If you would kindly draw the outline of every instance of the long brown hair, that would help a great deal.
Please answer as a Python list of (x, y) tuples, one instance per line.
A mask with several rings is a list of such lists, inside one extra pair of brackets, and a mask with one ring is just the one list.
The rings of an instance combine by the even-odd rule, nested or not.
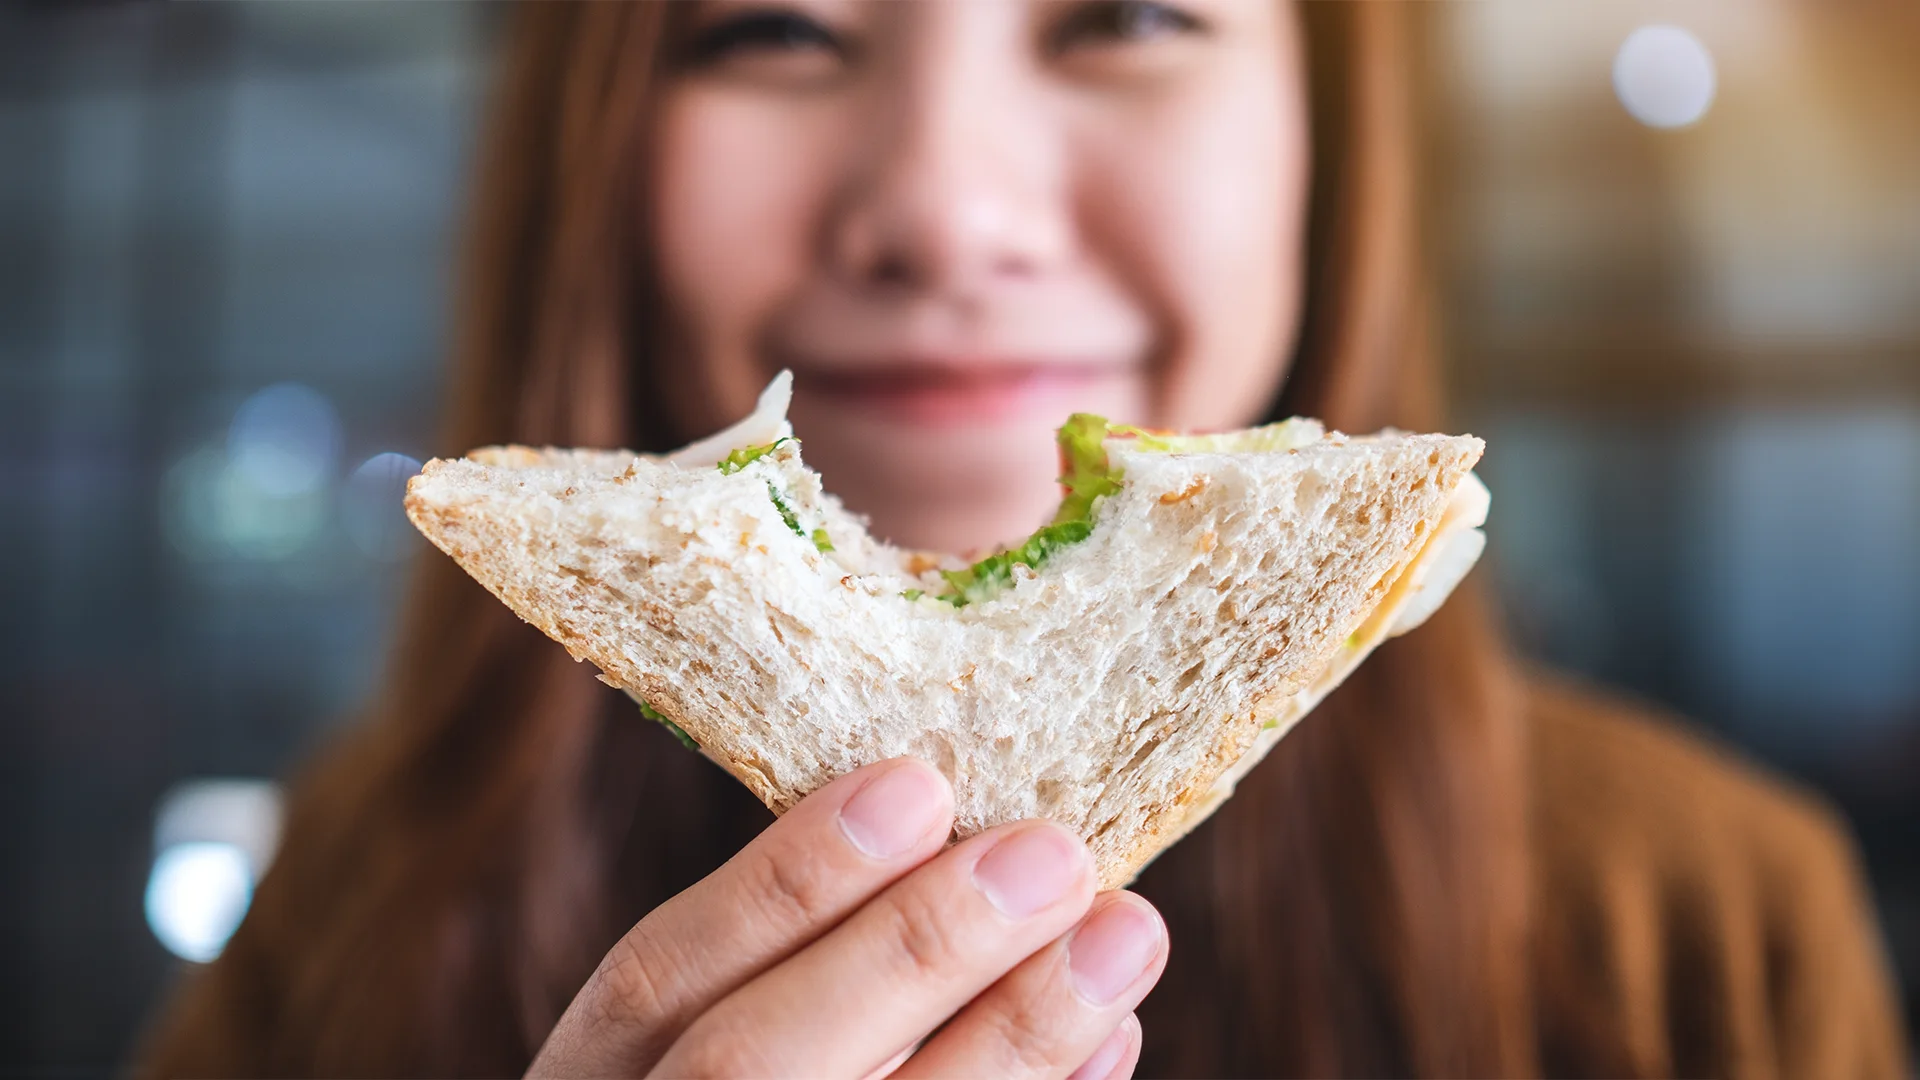
[[(771, 819), (739, 785), (659, 732), (443, 559), (421, 562), (385, 692), (373, 716), (296, 785), (284, 848), (225, 955), (177, 1000), (146, 1065), (157, 1073), (517, 1074), (604, 950), (646, 910), (714, 868)], [(1138, 884), (1172, 926), (1172, 962), (1145, 1006), (1143, 1073), (1514, 1074), (1536, 1069), (1526, 950), (1524, 792), (1520, 719), (1494, 631), (1468, 589), (1425, 628), (1388, 645), (1271, 756), (1217, 817), (1155, 863)], [(671, 14), (663, 4), (534, 4), (520, 10), (482, 176), (444, 451), (498, 442), (661, 448), (680, 437), (652, 407), (654, 316), (634, 193), (645, 185), (650, 93)], [(1314, 140), (1307, 313), (1290, 375), (1273, 412), (1319, 416), (1345, 430), (1435, 426), (1439, 401), (1415, 251), (1406, 39), (1394, 4), (1305, 4)]]

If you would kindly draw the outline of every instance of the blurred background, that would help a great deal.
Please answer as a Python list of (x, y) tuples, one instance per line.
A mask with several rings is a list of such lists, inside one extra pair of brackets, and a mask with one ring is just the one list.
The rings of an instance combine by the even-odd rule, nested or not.
[[(279, 779), (362, 702), (375, 682), (407, 561), (422, 549), (398, 511), (398, 493), (435, 432), (447, 299), (476, 128), (503, 12), (461, 4), (135, 4), (0, 7), (0, 763), (0, 1073), (56, 1076), (108, 1072), (124, 1058), (156, 996), (181, 967), (215, 955), (274, 848)], [(1716, 737), (1826, 793), (1857, 830), (1910, 1011), (1920, 996), (1920, 63), (1920, 6), (1910, 2), (1494, 0), (1421, 9), (1428, 212), (1459, 426), (1490, 439), (1484, 474), (1497, 495), (1491, 563), (1518, 644), (1532, 656), (1667, 704)]]

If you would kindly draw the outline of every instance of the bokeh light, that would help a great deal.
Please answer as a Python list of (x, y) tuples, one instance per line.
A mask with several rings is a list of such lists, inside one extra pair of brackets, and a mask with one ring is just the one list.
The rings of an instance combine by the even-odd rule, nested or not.
[(283, 811), (280, 790), (270, 781), (247, 778), (202, 778), (179, 783), (162, 798), (155, 815), (153, 837), (156, 854), (145, 893), (145, 915), (156, 938), (174, 955), (195, 962), (206, 962), (217, 956), (246, 913), (258, 877), (273, 860), (279, 842)]
[(342, 488), (340, 507), (342, 525), (355, 547), (370, 558), (386, 562), (398, 561), (414, 549), (419, 537), (404, 515), (403, 502), (407, 481), (420, 471), (421, 463), (412, 457), (394, 452), (384, 452), (370, 457), (355, 469)]
[(227, 450), (231, 464), (242, 484), (272, 500), (314, 493), (331, 479), (341, 449), (341, 427), (336, 411), (324, 395), (299, 383), (279, 383), (254, 392), (237, 410), (229, 427)]
[(231, 558), (270, 563), (300, 555), (325, 530), (330, 491), (324, 486), (302, 490), (274, 490), (261, 484), (261, 470), (245, 468), (237, 458), (209, 445), (185, 454), (169, 469), (162, 486), (162, 518), (165, 531), (174, 548), (190, 560), (204, 562)]
[(161, 484), (161, 518), (163, 530), (175, 550), (192, 562), (214, 562), (231, 553), (218, 528), (218, 495), (227, 457), (220, 447), (204, 446), (184, 454), (169, 467)]
[(1698, 121), (1712, 104), (1716, 87), (1716, 72), (1713, 57), (1697, 36), (1678, 26), (1657, 24), (1638, 27), (1621, 43), (1613, 65), (1613, 84), (1620, 102), (1634, 118), (1647, 126), (1664, 129), (1682, 127)]
[(254, 882), (254, 871), (247, 853), (237, 844), (214, 841), (193, 841), (174, 844), (157, 853), (145, 893), (145, 910), (148, 923), (163, 946), (180, 958), (201, 964), (217, 957), (249, 908)]

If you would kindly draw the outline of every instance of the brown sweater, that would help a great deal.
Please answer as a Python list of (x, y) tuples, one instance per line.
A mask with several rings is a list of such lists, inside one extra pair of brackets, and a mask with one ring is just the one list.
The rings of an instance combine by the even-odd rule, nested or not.
[(1830, 810), (1643, 713), (1548, 680), (1534, 683), (1532, 766), (1535, 840), (1535, 964), (1543, 1070), (1561, 1076), (1904, 1077), (1908, 1062), (1894, 991), (1851, 844)]

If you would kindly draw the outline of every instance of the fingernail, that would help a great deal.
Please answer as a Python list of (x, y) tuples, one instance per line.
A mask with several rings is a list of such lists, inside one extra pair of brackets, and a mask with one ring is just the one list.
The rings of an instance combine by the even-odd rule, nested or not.
[(1077, 993), (1093, 1005), (1104, 1006), (1113, 1002), (1140, 979), (1159, 952), (1163, 932), (1158, 918), (1141, 901), (1121, 899), (1106, 904), (1075, 931), (1068, 944), (1070, 978)]
[(1138, 1021), (1131, 1013), (1115, 1029), (1087, 1061), (1072, 1073), (1067, 1080), (1103, 1080), (1112, 1073), (1128, 1050), (1139, 1029)]
[(1069, 893), (1088, 872), (1088, 859), (1078, 840), (1057, 826), (1037, 825), (1018, 830), (1003, 839), (975, 864), (973, 882), (997, 909), (1011, 918), (1024, 918), (1046, 908)]
[(903, 762), (871, 779), (842, 806), (839, 815), (840, 830), (855, 847), (869, 857), (882, 860), (893, 858), (912, 848), (945, 820), (948, 794), (942, 777), (930, 767), (913, 762)]

